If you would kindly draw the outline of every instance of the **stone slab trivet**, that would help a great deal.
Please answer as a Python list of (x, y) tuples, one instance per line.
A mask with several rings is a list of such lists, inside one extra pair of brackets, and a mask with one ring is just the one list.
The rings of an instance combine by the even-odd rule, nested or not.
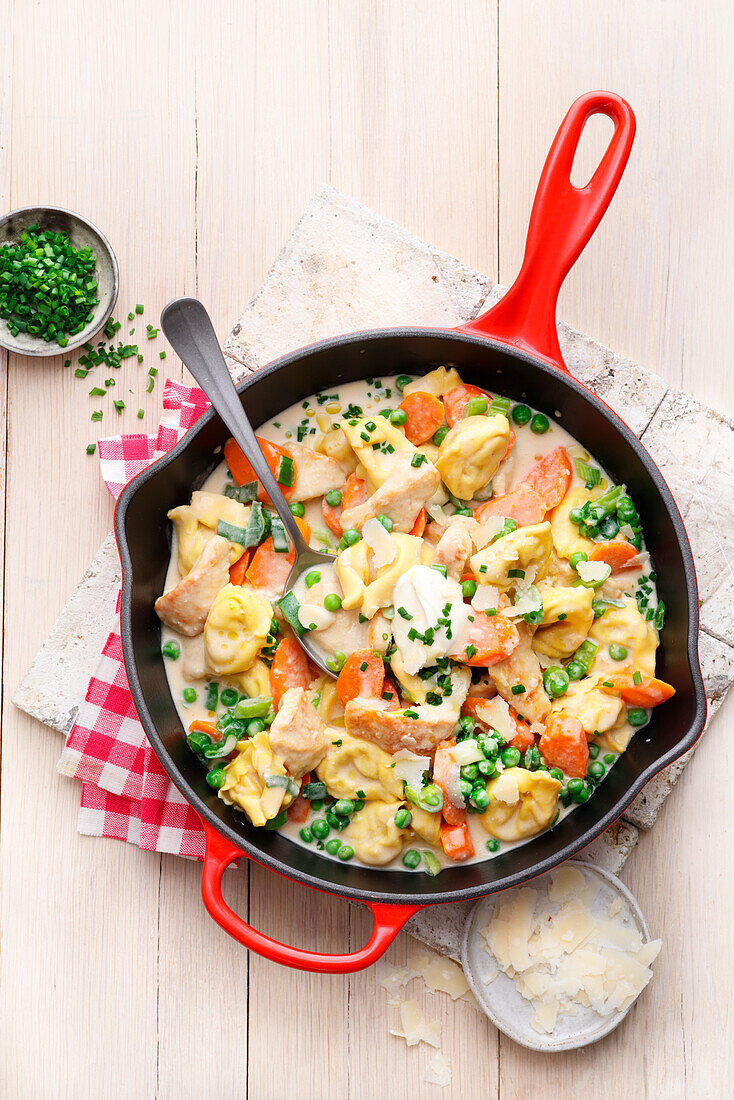
[[(492, 280), (327, 186), (315, 195), (265, 281), (240, 318), (224, 345), (231, 373), (236, 379), (294, 348), (341, 333), (395, 325), (451, 327), (474, 317), (504, 293)], [(681, 392), (668, 388), (662, 379), (559, 322), (559, 336), (565, 360), (573, 374), (615, 409), (643, 440), (663, 472), (681, 508), (694, 549), (703, 603), (700, 653), (711, 716), (734, 681), (734, 613), (732, 561), (734, 557), (734, 503), (728, 472), (734, 467), (734, 423)], [(69, 730), (107, 634), (120, 577), (114, 541), (109, 535), (13, 697), (14, 704), (64, 734)], [(650, 828), (691, 753), (654, 778), (620, 821), (588, 848), (584, 854), (612, 871), (619, 871), (637, 841), (637, 827)], [(459, 906), (426, 909), (410, 921), (409, 931), (454, 957), (463, 915)]]

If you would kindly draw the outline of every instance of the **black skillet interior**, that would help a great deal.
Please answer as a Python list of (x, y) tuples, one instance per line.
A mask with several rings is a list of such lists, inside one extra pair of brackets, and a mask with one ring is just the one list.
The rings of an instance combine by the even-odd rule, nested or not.
[(160, 647), (160, 625), (152, 606), (163, 587), (171, 547), (167, 510), (185, 501), (219, 461), (227, 432), (219, 418), (209, 412), (173, 451), (133, 481), (122, 494), (116, 512), (116, 530), (123, 566), (122, 634), (126, 663), (134, 700), (150, 742), (174, 782), (197, 811), (252, 858), (299, 881), (345, 896), (399, 903), (432, 903), (482, 895), (526, 880), (571, 856), (602, 832), (616, 818), (651, 777), (693, 744), (703, 729), (706, 705), (697, 652), (698, 612), (697, 587), (691, 554), (682, 521), (665, 483), (642, 446), (610, 411), (576, 382), (522, 353), (469, 335), (421, 330), (391, 330), (339, 338), (292, 354), (247, 379), (240, 388), (247, 412), (255, 427), (315, 392), (366, 377), (424, 373), (440, 364), (455, 365), (464, 380), (534, 406), (554, 418), (597, 457), (617, 481), (626, 483), (639, 511), (667, 613), (658, 660), (659, 675), (676, 687), (675, 699), (659, 708), (588, 802), (574, 810), (556, 828), (489, 861), (446, 869), (437, 877), (344, 865), (297, 845), (277, 833), (253, 829), (244, 817), (222, 803), (205, 783), (203, 770), (189, 749), (169, 690)]

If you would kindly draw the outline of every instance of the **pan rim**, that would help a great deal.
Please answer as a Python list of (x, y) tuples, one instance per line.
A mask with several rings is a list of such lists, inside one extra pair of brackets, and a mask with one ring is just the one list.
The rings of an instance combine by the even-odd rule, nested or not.
[(181, 775), (163, 745), (148, 710), (137, 673), (131, 623), (133, 576), (125, 524), (128, 507), (140, 488), (178, 458), (205, 427), (217, 416), (214, 409), (207, 410), (170, 451), (163, 455), (124, 486), (115, 508), (115, 533), (122, 567), (121, 628), (124, 662), (135, 707), (147, 737), (164, 769), (190, 806), (221, 835), (256, 863), (309, 887), (338, 896), (367, 903), (422, 906), (476, 898), (523, 883), (554, 868), (582, 850), (617, 820), (652, 778), (696, 744), (706, 722), (707, 704), (698, 655), (699, 616), (697, 579), (692, 552), (680, 511), (664, 478), (645, 447), (618, 414), (570, 374), (563, 374), (558, 368), (521, 349), (482, 336), (451, 329), (402, 326), (344, 334), (296, 349), (251, 372), (236, 385), (240, 394), (285, 367), (319, 353), (356, 343), (405, 338), (426, 338), (465, 343), (523, 361), (559, 385), (571, 389), (609, 422), (641, 461), (656, 488), (673, 525), (684, 568), (688, 614), (686, 653), (695, 699), (695, 714), (687, 733), (669, 750), (638, 775), (625, 794), (581, 835), (527, 870), (516, 871), (491, 882), (439, 893), (410, 893), (384, 892), (335, 883), (281, 862), (250, 842), (215, 815)]

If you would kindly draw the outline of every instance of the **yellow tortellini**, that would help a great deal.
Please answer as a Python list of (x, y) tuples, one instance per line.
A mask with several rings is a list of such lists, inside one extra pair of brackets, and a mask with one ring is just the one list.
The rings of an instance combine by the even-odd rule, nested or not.
[(593, 541), (580, 535), (577, 526), (573, 524), (569, 518), (569, 513), (572, 509), (582, 507), (587, 501), (595, 499), (601, 493), (600, 489), (588, 491), (583, 488), (577, 488), (568, 492), (562, 501), (554, 510), (551, 521), (553, 545), (559, 557), (568, 559), (574, 552), (583, 552), (589, 555), (596, 545)]
[(269, 669), (262, 659), (256, 658), (248, 669), (233, 678), (238, 687), (250, 698), (270, 696), (271, 692), (270, 688)]
[(592, 605), (594, 593), (592, 589), (581, 586), (572, 588), (543, 585), (539, 589), (543, 603), (543, 619), (534, 636), (532, 646), (534, 650), (551, 658), (564, 658), (574, 653), (585, 639), (594, 620)]
[(326, 430), (317, 444), (317, 450), (339, 462), (347, 474), (356, 469), (357, 463), (356, 457), (344, 432), (337, 424), (336, 429)]
[(414, 392), (425, 392), (437, 397), (442, 397), (452, 389), (461, 384), (461, 379), (455, 368), (448, 368), (440, 366), (407, 384), (403, 389), (403, 395), (406, 396)]
[(435, 684), (432, 679), (427, 683), (418, 676), (408, 673), (405, 668), (403, 658), (399, 649), (395, 646), (395, 650), (390, 659), (390, 666), (400, 687), (400, 694), (409, 702), (425, 705), (427, 690), (435, 690)]
[[(249, 508), (234, 500), (217, 493), (205, 491), (194, 491), (190, 505), (182, 505), (168, 512), (168, 518), (172, 521), (176, 535), (179, 571), (182, 577), (188, 574), (208, 541), (213, 537), (220, 519), (239, 527), (246, 526), (249, 515)], [(235, 549), (233, 545), (232, 563), (243, 553), (241, 548)]]
[(272, 618), (272, 608), (269, 602), (257, 593), (245, 588), (229, 584), (220, 590), (209, 612), (204, 629), (204, 639), (208, 665), (216, 674), (229, 675), (245, 671), (251, 666), (266, 641)]
[(534, 772), (518, 767), (512, 767), (487, 784), (487, 792), (490, 798), (490, 806), (480, 817), (484, 829), (493, 836), (502, 841), (518, 841), (535, 835), (549, 825), (556, 811), (561, 783), (547, 772), (539, 771)]
[(342, 590), (342, 606), (344, 610), (351, 610), (357, 608), (361, 605), (366, 586), (369, 582), (369, 571), (368, 548), (366, 541), (362, 540), (340, 552), (337, 556), (335, 564), (336, 571)]
[(318, 696), (318, 715), (327, 726), (337, 723), (343, 726), (344, 708), (338, 696), (336, 688), (336, 682), (332, 677), (322, 676), (312, 685), (312, 692)]
[(397, 580), (413, 566), (421, 563), (424, 545), (423, 540), (419, 537), (399, 532), (392, 532), (390, 536), (396, 552), (393, 561), (377, 570), (371, 583), (366, 587), (363, 595), (362, 612), (369, 620), (382, 608), (389, 606), (393, 601), (393, 591)]
[(540, 580), (545, 574), (552, 549), (551, 526), (547, 521), (539, 524), (521, 527), (487, 546), (470, 558), (471, 567), (479, 583), (494, 586), (506, 591), (515, 581), (507, 575), (510, 569), (534, 570), (534, 581)]
[(331, 795), (338, 798), (356, 798), (359, 790), (364, 791), (365, 800), (383, 802), (403, 798), (403, 783), (394, 775), (391, 755), (372, 743), (353, 736), (343, 730), (331, 730), (330, 742), (338, 741), (342, 744), (330, 744), (326, 754), (316, 769), (319, 779), (325, 783)]
[(612, 729), (617, 723), (625, 710), (624, 704), (619, 697), (600, 690), (598, 686), (604, 678), (604, 674), (587, 677), (571, 684), (566, 694), (552, 702), (551, 711), (576, 718), (580, 721), (587, 736), (592, 737), (596, 732), (603, 733)]
[(249, 518), (249, 507), (233, 499), (220, 494), (206, 491), (194, 491), (192, 495), (190, 508), (192, 513), (200, 523), (215, 530), (219, 521), (222, 520), (235, 526), (242, 527), (246, 526)]
[(487, 485), (496, 472), (507, 451), (510, 427), (507, 418), (502, 415), (484, 416), (468, 416), (454, 424), (440, 444), (438, 457), (435, 463), (445, 484), (451, 493), (463, 500), (471, 499), (475, 492)]
[[(368, 417), (354, 418), (342, 421), (342, 428), (364, 471), (375, 489), (380, 488), (394, 469), (395, 463), (393, 452), (387, 453), (381, 449), (373, 450), (373, 445), (377, 443), (391, 444), (394, 452), (418, 453), (416, 448), (407, 439), (403, 432), (384, 417), (376, 416), (373, 420)], [(366, 426), (373, 425), (371, 429)]]
[(628, 651), (628, 660), (634, 668), (652, 676), (655, 672), (655, 657), (658, 639), (657, 633), (652, 622), (646, 622), (640, 613), (635, 599), (630, 597), (623, 598), (624, 608), (610, 607), (606, 609), (601, 617), (595, 621), (589, 632), (589, 638), (600, 646), (595, 661), (595, 668), (620, 669), (620, 663), (612, 661), (608, 653), (609, 644), (623, 645)]
[(398, 801), (386, 802), (372, 801), (367, 803), (363, 809), (354, 815), (349, 825), (341, 834), (345, 842), (352, 846), (358, 859), (370, 865), (378, 866), (386, 864), (400, 854), (403, 844), (403, 838), (407, 833), (396, 826), (394, 818), (399, 805)]
[(432, 813), (411, 803), (406, 806), (411, 813), (412, 819), (410, 827), (416, 836), (430, 844), (440, 845), (440, 828), (442, 817), (440, 813)]
[(278, 815), (281, 809), (293, 800), (293, 795), (288, 792), (286, 785), (268, 786), (267, 779), (271, 777), (287, 778), (283, 760), (274, 754), (266, 732), (261, 732), (250, 738), (237, 743), (238, 755), (226, 768), (226, 779), (218, 793), (220, 798), (229, 805), (236, 804), (244, 810), (253, 825), (260, 827)]

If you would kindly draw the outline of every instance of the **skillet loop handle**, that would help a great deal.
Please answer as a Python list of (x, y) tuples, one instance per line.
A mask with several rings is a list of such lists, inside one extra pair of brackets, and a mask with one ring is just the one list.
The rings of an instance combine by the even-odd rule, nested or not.
[[(556, 308), (558, 295), (563, 281), (600, 222), (616, 190), (627, 163), (635, 135), (636, 124), (632, 109), (624, 99), (611, 92), (588, 92), (573, 103), (556, 134), (542, 171), (531, 213), (522, 267), (512, 287), (491, 310), (458, 329), (488, 337), (530, 353), (569, 373), (562, 357), (556, 331)], [(569, 178), (585, 123), (593, 114), (606, 114), (614, 123), (614, 134), (597, 168), (585, 187), (575, 187)]]
[(307, 971), (337, 974), (351, 973), (369, 966), (380, 958), (406, 922), (422, 906), (396, 905), (372, 902), (367, 903), (373, 917), (374, 925), (369, 941), (357, 951), (342, 955), (332, 955), (302, 950), (279, 942), (254, 929), (228, 907), (222, 896), (221, 881), (224, 871), (236, 858), (247, 858), (246, 854), (222, 837), (212, 826), (203, 821), (206, 838), (206, 848), (203, 866), (201, 887), (204, 904), (210, 915), (219, 926), (241, 944), (260, 955), (280, 964)]

